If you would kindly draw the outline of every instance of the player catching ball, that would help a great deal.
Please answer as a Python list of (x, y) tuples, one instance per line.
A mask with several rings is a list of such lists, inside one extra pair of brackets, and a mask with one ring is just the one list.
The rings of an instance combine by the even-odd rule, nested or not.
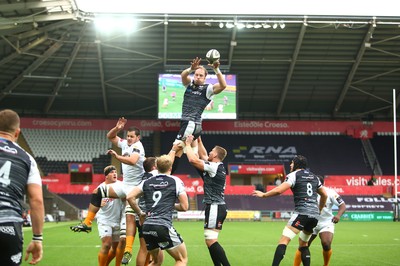
[[(210, 102), (212, 96), (221, 93), (227, 86), (225, 78), (219, 69), (220, 63), (218, 50), (213, 49), (208, 52), (206, 56), (209, 61), (208, 66), (212, 67), (218, 79), (218, 83), (214, 84), (207, 84), (206, 79), (208, 72), (205, 67), (200, 65), (202, 59), (198, 57), (192, 60), (190, 67), (182, 71), (181, 76), (182, 83), (186, 88), (183, 99), (181, 123), (179, 132), (174, 143), (176, 144), (181, 143), (183, 147), (186, 136), (193, 135), (196, 140), (200, 136), (202, 129), (202, 114), (205, 108)], [(189, 75), (194, 72), (192, 80)], [(191, 146), (197, 146), (196, 142)]]

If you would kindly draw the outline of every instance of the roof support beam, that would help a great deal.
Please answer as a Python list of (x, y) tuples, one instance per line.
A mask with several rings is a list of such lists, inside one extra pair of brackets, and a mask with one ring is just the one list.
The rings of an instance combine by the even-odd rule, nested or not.
[(66, 27), (71, 25), (72, 24), (79, 23), (78, 21), (74, 20), (65, 20), (67, 21), (54, 22), (49, 25), (41, 27), (39, 27), (30, 31), (25, 32), (17, 35), (16, 37), (20, 40), (34, 36), (54, 30), (62, 27)]
[(167, 58), (168, 52), (167, 54), (168, 46), (168, 22), (166, 18), (165, 17), (164, 28), (164, 36), (163, 43), (164, 41), (163, 50), (163, 54), (164, 56), (163, 61), (164, 69), (166, 69), (167, 63)]
[(102, 90), (103, 104), (105, 114), (108, 114), (108, 107), (107, 100), (106, 89), (104, 73), (103, 61), (102, 56), (101, 43), (99, 39), (99, 36), (97, 36), (97, 41), (96, 39), (97, 45), (98, 61), (100, 77), (101, 87)]
[(290, 65), (287, 74), (285, 82), (279, 102), (279, 103), (276, 114), (279, 116), (282, 112), (283, 106), (291, 80), (293, 74), (294, 68), (296, 64), (298, 56), (304, 37), (306, 31), (306, 27), (303, 23), (302, 25), (298, 37), (295, 49), (293, 53)]
[(12, 26), (18, 24), (30, 23), (37, 22), (54, 21), (65, 20), (69, 20), (76, 19), (77, 15), (72, 13), (69, 13), (65, 12), (67, 13), (62, 13), (56, 14), (58, 13), (53, 13), (50, 15), (42, 15), (23, 17), (9, 18), (6, 20), (0, 20), (0, 26)]
[(0, 30), (0, 35), (3, 36), (9, 36), (32, 30), (34, 29), (34, 25), (30, 23), (29, 24), (13, 25), (8, 26), (10, 27), (5, 27), (1, 29)]
[(369, 43), (370, 39), (373, 34), (375, 27), (371, 24), (364, 38), (363, 42), (362, 42), (357, 55), (356, 60), (353, 64), (352, 68), (349, 73), (346, 81), (338, 98), (333, 111), (333, 116), (335, 117), (338, 113), (344, 100), (346, 94), (353, 80), (355, 74), (361, 61), (366, 49), (366, 43)]
[(22, 48), (14, 47), (16, 50), (15, 52), (5, 57), (1, 60), (0, 61), (0, 66), (1, 66), (11, 61), (16, 58), (22, 53), (24, 53), (35, 47), (40, 44), (47, 40), (47, 35), (43, 36), (42, 36), (34, 40), (34, 41), (23, 47)]
[(0, 5), (0, 10), (3, 12), (12, 12), (16, 10), (33, 9), (43, 8), (47, 8), (51, 9), (53, 7), (64, 6), (68, 6), (72, 8), (71, 3), (71, 1), (63, 0), (65, 1), (35, 1), (29, 2), (13, 3)]
[[(81, 44), (80, 43), (84, 35), (86, 29), (86, 25), (84, 26), (83, 26), (79, 36), (79, 38), (76, 44), (75, 44), (70, 56), (66, 64), (65, 65), (63, 70), (61, 74), (61, 77), (66, 77), (68, 74), (73, 63), (74, 62), (79, 50), (81, 46)], [(53, 88), (52, 96), (49, 97), (47, 101), (43, 110), (43, 112), (47, 114), (49, 111), (62, 86), (64, 85), (64, 80), (61, 79), (57, 81), (57, 82), (54, 89)]]
[(234, 49), (237, 45), (236, 37), (237, 31), (237, 27), (233, 27), (232, 29), (232, 33), (231, 38), (229, 51), (228, 58), (228, 65), (227, 63), (228, 68), (227, 71), (229, 71), (232, 63), (232, 61)]
[(113, 88), (117, 89), (126, 93), (134, 95), (139, 98), (142, 98), (147, 99), (153, 102), (154, 102), (157, 100), (152, 97), (148, 97), (142, 94), (136, 93), (135, 92), (121, 87), (117, 85), (111, 84), (106, 82), (106, 85)]
[(38, 58), (28, 67), (21, 73), (5, 88), (0, 92), (0, 102), (5, 98), (7, 94), (11, 93), (23, 80), (24, 79), (24, 75), (28, 75), (35, 70), (43, 63), (60, 48), (62, 47), (65, 36), (61, 36), (63, 37), (55, 43), (47, 50), (46, 50), (42, 56)]

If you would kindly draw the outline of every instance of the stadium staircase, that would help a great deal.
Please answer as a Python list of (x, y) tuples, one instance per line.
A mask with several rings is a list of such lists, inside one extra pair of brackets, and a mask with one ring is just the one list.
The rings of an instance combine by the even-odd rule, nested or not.
[(367, 165), (370, 167), (373, 174), (374, 175), (382, 175), (382, 170), (381, 168), (373, 147), (369, 139), (362, 139), (361, 142), (362, 142), (363, 150), (365, 156), (367, 161)]
[(56, 211), (62, 210), (65, 214), (65, 216), (61, 219), (64, 220), (75, 220), (79, 219), (80, 213), (80, 209), (75, 206), (55, 193), (50, 192), (47, 188), (47, 186), (43, 186), (43, 193), (45, 209), (46, 214), (50, 214), (54, 215)]

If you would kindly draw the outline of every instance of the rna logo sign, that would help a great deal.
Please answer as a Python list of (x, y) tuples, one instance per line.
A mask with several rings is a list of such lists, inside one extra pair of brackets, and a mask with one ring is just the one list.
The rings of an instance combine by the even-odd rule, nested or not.
[(295, 147), (293, 146), (286, 147), (282, 146), (276, 146), (278, 147), (270, 146), (252, 146), (249, 151), (250, 154), (285, 154), (296, 155), (297, 153), (297, 151)]
[(297, 154), (297, 150), (295, 146), (240, 146), (237, 148), (232, 150), (233, 154), (236, 159), (249, 159), (253, 160), (274, 159), (281, 159), (279, 160), (291, 159)]

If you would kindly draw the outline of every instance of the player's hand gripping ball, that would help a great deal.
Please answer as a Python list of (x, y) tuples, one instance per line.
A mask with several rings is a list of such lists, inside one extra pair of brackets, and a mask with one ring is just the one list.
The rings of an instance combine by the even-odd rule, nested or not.
[(220, 59), (220, 54), (216, 49), (213, 49), (209, 50), (206, 54), (206, 60), (210, 63), (208, 64), (213, 64)]

